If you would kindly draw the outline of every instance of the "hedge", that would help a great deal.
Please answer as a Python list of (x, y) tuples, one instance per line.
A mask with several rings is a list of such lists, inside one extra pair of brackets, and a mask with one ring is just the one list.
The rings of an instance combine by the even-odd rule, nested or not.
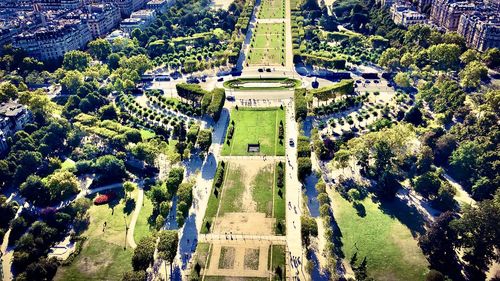
[(319, 100), (323, 101), (335, 98), (337, 96), (351, 94), (354, 92), (354, 81), (351, 79), (346, 79), (334, 85), (323, 87), (319, 89), (314, 89), (310, 91), (311, 95)]
[(218, 121), (220, 117), (221, 112), (224, 105), (225, 99), (226, 98), (224, 89), (216, 88), (211, 92), (212, 99), (207, 109), (207, 114), (208, 114), (216, 121)]
[(177, 93), (180, 97), (199, 103), (204, 96), (207, 92), (208, 91), (203, 90), (200, 85), (195, 84), (179, 83), (180, 84), (176, 84), (176, 87)]
[(305, 64), (314, 65), (318, 65), (328, 69), (345, 69), (346, 63), (346, 59), (330, 58), (313, 55), (307, 54), (301, 54), (301, 59)]

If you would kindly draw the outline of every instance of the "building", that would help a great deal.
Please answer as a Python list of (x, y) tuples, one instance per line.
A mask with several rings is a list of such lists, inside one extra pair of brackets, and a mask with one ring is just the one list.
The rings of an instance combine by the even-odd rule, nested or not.
[(394, 4), (395, 0), (376, 0), (376, 3), (380, 4), (381, 7), (389, 8)]
[(83, 49), (92, 38), (88, 25), (80, 20), (74, 19), (65, 19), (61, 20), (53, 21), (49, 24), (39, 28), (31, 32), (24, 32), (14, 37), (14, 45), (25, 50), (38, 59), (46, 61), (62, 58), (66, 52), (78, 49)]
[(26, 124), (30, 122), (32, 117), (31, 112), (27, 108), (27, 107), (21, 104), (9, 102), (10, 103), (1, 103), (0, 106), (0, 154), (6, 152), (8, 148), (7, 138), (12, 136), (18, 131), (23, 129)]
[(471, 2), (451, 0), (435, 0), (432, 6), (431, 11), (430, 19), (438, 26), (450, 31), (455, 31), (457, 30), (461, 14), (470, 13), (476, 10), (476, 4)]
[(118, 30), (115, 30), (105, 37), (106, 40), (111, 43), (116, 39), (121, 38), (129, 38), (129, 34), (121, 30), (117, 29)]
[(89, 12), (82, 14), (81, 18), (87, 23), (93, 38), (103, 37), (110, 32), (114, 28), (118, 25), (121, 20), (121, 16), (120, 11), (117, 5), (108, 3), (108, 4), (89, 5), (87, 8)]
[(47, 10), (55, 10), (64, 9), (71, 10), (76, 9), (82, 6), (82, 1), (80, 0), (36, 0), (35, 3), (39, 4), (42, 9)]
[(152, 0), (146, 3), (146, 9), (155, 10), (156, 12), (160, 12), (165, 11), (168, 5), (168, 4), (167, 0)]
[(412, 5), (408, 3), (394, 3), (390, 9), (391, 17), (394, 23), (408, 27), (409, 26), (417, 24), (423, 24), (427, 23), (427, 17), (423, 14), (415, 11)]
[(151, 24), (155, 18), (156, 12), (153, 10), (147, 9), (143, 9), (145, 10), (139, 10), (131, 14), (130, 18), (123, 20), (120, 25), (120, 29), (129, 34), (135, 29), (143, 29)]
[(468, 14), (463, 14), (460, 19), (457, 32), (462, 35), (465, 39), (468, 47), (476, 49), (483, 52), (489, 48), (500, 48), (500, 17), (497, 12), (491, 11), (489, 13), (476, 11), (476, 12)]

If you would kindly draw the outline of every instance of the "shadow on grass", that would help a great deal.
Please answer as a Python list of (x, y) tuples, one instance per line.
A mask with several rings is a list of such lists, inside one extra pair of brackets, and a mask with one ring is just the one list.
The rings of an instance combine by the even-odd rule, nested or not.
[(395, 198), (391, 200), (379, 200), (373, 196), (372, 199), (375, 202), (380, 202), (379, 207), (383, 213), (388, 215), (392, 218), (395, 218), (410, 229), (411, 233), (414, 238), (425, 233), (424, 224), (425, 226), (425, 221), (423, 217), (419, 211), (413, 206), (408, 206), (405, 202), (398, 198)]

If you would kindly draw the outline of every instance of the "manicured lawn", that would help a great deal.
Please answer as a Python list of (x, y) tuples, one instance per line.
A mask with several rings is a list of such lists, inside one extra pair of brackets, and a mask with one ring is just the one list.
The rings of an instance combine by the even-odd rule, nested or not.
[(279, 279), (277, 275), (274, 275), (273, 281), (274, 280), (286, 280), (286, 274), (285, 276), (286, 270), (285, 264), (286, 258), (286, 251), (285, 246), (281, 245), (273, 245), (271, 246), (272, 258), (272, 263), (270, 269), (271, 273), (275, 273), (275, 269), (279, 266), (282, 270), (283, 274), (282, 279)]
[(285, 40), (285, 27), (284, 23), (259, 23), (256, 28), (253, 34), (250, 50), (248, 56), (248, 64), (273, 65), (280, 65), (284, 63), (285, 51), (284, 53), (285, 47), (284, 48)]
[(279, 18), (284, 18), (285, 16), (285, 4), (284, 0), (262, 0), (260, 10), (258, 16), (260, 19)]
[(222, 216), (224, 213), (237, 212), (243, 212), (242, 200), (245, 189), (245, 185), (242, 180), (242, 174), (241, 167), (235, 164), (229, 164), (227, 167), (227, 174), (226, 179), (223, 184), (222, 193), (222, 197), (218, 216)]
[(272, 202), (273, 192), (273, 188), (274, 166), (270, 165), (260, 170), (256, 176), (252, 185), (252, 197), (256, 204), (256, 208), (257, 212), (266, 213), (266, 217), (272, 217), (273, 201)]
[(68, 158), (63, 162), (62, 161), (61, 168), (61, 169), (66, 170), (72, 169), (76, 167), (75, 163), (72, 159)]
[[(213, 184), (205, 213), (204, 220), (201, 231), (199, 231), (203, 234), (209, 233), (210, 232), (206, 225), (206, 223), (212, 224), (213, 221), (217, 214), (217, 211), (219, 204), (221, 194), (217, 195), (216, 197), (214, 191), (215, 189), (215, 180)], [(229, 167), (229, 163), (226, 163), (225, 177), (227, 173)], [(220, 166), (220, 161), (218, 165)]]
[(348, 262), (356, 251), (357, 253), (358, 265), (366, 256), (367, 260), (368, 274), (376, 280), (424, 280), (428, 264), (409, 228), (395, 217), (405, 220), (407, 211), (403, 208), (394, 211), (396, 216), (391, 216), (381, 210), (379, 203), (374, 203), (371, 198), (366, 198), (361, 202), (364, 206), (366, 213), (366, 217), (360, 217), (350, 203), (344, 199), (336, 192), (332, 192), (333, 198), (332, 205), (334, 209), (335, 218), (342, 234), (343, 251)]
[(134, 232), (134, 240), (137, 242), (141, 240), (143, 238), (150, 235), (151, 233), (151, 227), (155, 227), (151, 225), (150, 226), (149, 220), (153, 212), (153, 204), (146, 194), (144, 196), (143, 207), (142, 207), (137, 220)]
[[(282, 126), (286, 127), (285, 122), (285, 111), (278, 108), (265, 108), (259, 109), (241, 108), (238, 110), (232, 110), (230, 125), (235, 121), (235, 127), (233, 137), (228, 145), (227, 136), (222, 151), (222, 155), (226, 156), (249, 155), (284, 155), (285, 151), (284, 143), (280, 143), (278, 136), (278, 128), (280, 120), (284, 121)], [(256, 144), (260, 143), (260, 152), (256, 153), (251, 153), (247, 152), (248, 144)]]
[(141, 136), (143, 140), (147, 140), (154, 137), (155, 135), (156, 134), (152, 131), (144, 129), (141, 129), (140, 132)]
[[(125, 201), (116, 199), (111, 205), (102, 205), (98, 206), (94, 205), (89, 209), (90, 223), (87, 230), (82, 234), (88, 238), (85, 242), (81, 252), (69, 266), (59, 267), (55, 280), (121, 280), (124, 272), (131, 270), (131, 259), (133, 251), (130, 247), (124, 248), (126, 241), (126, 224), (130, 223), (130, 214), (133, 212), (129, 209), (125, 210)], [(135, 198), (137, 190), (131, 194)], [(103, 226), (106, 221), (106, 227)]]

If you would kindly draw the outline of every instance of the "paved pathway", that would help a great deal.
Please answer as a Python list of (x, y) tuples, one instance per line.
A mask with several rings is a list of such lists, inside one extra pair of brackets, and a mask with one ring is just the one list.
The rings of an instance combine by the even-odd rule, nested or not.
[(218, 243), (216, 242), (226, 243), (229, 241), (267, 241), (272, 242), (277, 245), (286, 245), (286, 236), (264, 235), (257, 235), (235, 234), (230, 235), (220, 234), (201, 234), (199, 238), (199, 242), (203, 242)]
[[(2, 270), (3, 280), (12, 280), (13, 278), (12, 272), (11, 270), (11, 266), (13, 255), (13, 249), (8, 247), (8, 243), (10, 234), (11, 232), (11, 228), (9, 228), (7, 232), (5, 234), (1, 245), (2, 261)], [(21, 204), (20, 206), (14, 218), (14, 219), (18, 217), (22, 211), (23, 207)]]
[(135, 226), (139, 215), (143, 205), (144, 194), (144, 190), (140, 187), (139, 186), (136, 202), (135, 209), (130, 222), (127, 233), (127, 241), (130, 246), (134, 249), (137, 247), (136, 240), (135, 242), (134, 236)]

